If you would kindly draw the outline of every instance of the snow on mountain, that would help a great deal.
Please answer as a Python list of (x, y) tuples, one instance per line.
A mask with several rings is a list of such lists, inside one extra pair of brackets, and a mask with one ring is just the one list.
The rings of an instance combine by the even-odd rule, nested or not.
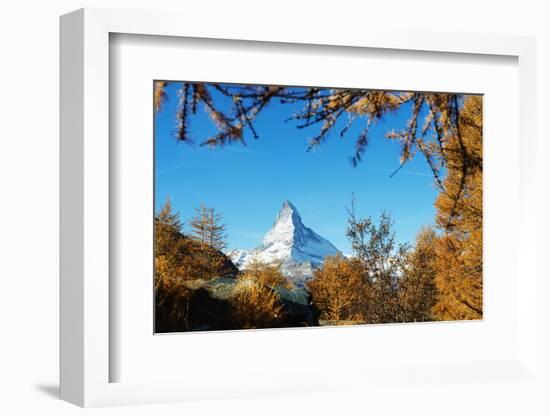
[(272, 227), (265, 235), (261, 246), (252, 250), (234, 250), (229, 254), (234, 264), (242, 270), (254, 259), (266, 263), (280, 263), (282, 272), (296, 283), (301, 284), (313, 275), (313, 269), (320, 266), (326, 256), (336, 255), (341, 252), (331, 243), (304, 225), (296, 208), (289, 200), (284, 202)]

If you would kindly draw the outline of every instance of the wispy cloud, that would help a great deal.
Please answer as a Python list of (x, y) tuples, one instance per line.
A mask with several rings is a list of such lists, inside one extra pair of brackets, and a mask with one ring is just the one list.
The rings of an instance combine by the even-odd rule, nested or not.
[(185, 166), (184, 162), (180, 164), (178, 164), (161, 169), (156, 169), (156, 175), (163, 175), (170, 172), (177, 170)]
[[(269, 154), (270, 152), (265, 151), (257, 149), (254, 149), (247, 146), (236, 144), (234, 145), (229, 145), (223, 148), (219, 148), (220, 151), (221, 150), (232, 153), (237, 153), (237, 154), (241, 153), (248, 154)], [(214, 150), (218, 150), (219, 149), (214, 149)], [(211, 150), (213, 149), (208, 149)]]
[[(204, 152), (221, 152), (235, 154), (243, 154), (258, 155), (269, 154), (269, 152), (264, 151), (257, 149), (253, 149), (243, 145), (236, 144), (223, 147), (215, 148), (214, 149), (206, 147), (197, 147), (193, 149), (193, 151)], [(185, 167), (187, 164), (182, 162), (174, 165), (160, 168), (156, 167), (156, 175), (162, 175), (175, 171)]]
[(402, 174), (409, 175), (425, 177), (432, 177), (433, 175), (428, 173), (402, 169), (396, 172), (395, 170), (396, 169), (380, 168), (375, 168), (371, 167), (366, 170), (385, 172), (389, 173), (390, 175), (395, 172), (395, 176)]

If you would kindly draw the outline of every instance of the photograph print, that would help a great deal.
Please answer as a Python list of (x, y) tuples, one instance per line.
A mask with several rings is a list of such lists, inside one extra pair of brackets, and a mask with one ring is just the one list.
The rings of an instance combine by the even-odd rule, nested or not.
[(155, 333), (306, 327), (473, 320), (483, 319), (483, 118), (483, 96), (474, 94), (343, 88), (235, 84), (155, 80), (153, 86), (155, 177), (154, 253), (154, 311)]

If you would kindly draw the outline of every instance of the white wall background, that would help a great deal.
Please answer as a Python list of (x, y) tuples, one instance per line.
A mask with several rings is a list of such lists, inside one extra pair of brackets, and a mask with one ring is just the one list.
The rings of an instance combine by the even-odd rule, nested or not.
[[(550, 107), (547, 97), (550, 93), (550, 30), (545, 2), (536, 0), (502, 1), (456, 0), (447, 3), (440, 0), (340, 1), (218, 1), (208, 0), (193, 2), (162, 0), (90, 0), (86, 1), (52, 0), (6, 0), (0, 5), (0, 121), (0, 166), (2, 193), (0, 208), (0, 317), (2, 328), (0, 347), (0, 413), (7, 415), (30, 414), (77, 414), (83, 410), (57, 400), (58, 364), (58, 63), (58, 16), (83, 6), (190, 11), (190, 18), (208, 20), (210, 14), (247, 16), (258, 24), (264, 19), (281, 21), (281, 31), (288, 25), (321, 24), (328, 19), (327, 30), (345, 29), (349, 25), (378, 25), (386, 21), (388, 25), (432, 28), (436, 30), (465, 31), (536, 35), (538, 44), (538, 129), (540, 137), (539, 160), (540, 215), (549, 212), (547, 156), (550, 152), (548, 141), (542, 140)], [(450, 389), (435, 385), (431, 397), (409, 394), (396, 398), (389, 387), (385, 395), (356, 397), (342, 393), (318, 396), (271, 398), (93, 410), (100, 415), (183, 414), (313, 414), (448, 414), (543, 414), (548, 411), (548, 400), (544, 410), (535, 398), (541, 396), (541, 391), (500, 383), (483, 389), (460, 383)], [(539, 225), (540, 257), (544, 258), (549, 245), (542, 236), (549, 234), (548, 219), (542, 218)], [(544, 340), (543, 349), (550, 351), (548, 329), (539, 333)], [(548, 318), (550, 301), (540, 304), (541, 313)], [(542, 293), (550, 293), (549, 284), (545, 282), (537, 289)], [(547, 352), (538, 357), (548, 370)], [(246, 32), (246, 27), (237, 25), (235, 32)], [(550, 276), (545, 265), (543, 275)]]

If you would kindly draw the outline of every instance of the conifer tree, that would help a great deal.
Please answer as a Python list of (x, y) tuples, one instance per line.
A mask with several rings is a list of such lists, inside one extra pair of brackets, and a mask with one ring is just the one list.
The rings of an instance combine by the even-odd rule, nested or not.
[(366, 299), (369, 295), (367, 282), (364, 277), (364, 266), (359, 259), (347, 259), (340, 255), (326, 258), (321, 268), (314, 270), (314, 277), (307, 285), (315, 304), (321, 312), (321, 319), (325, 320), (334, 325), (365, 322)]
[(190, 238), (182, 233), (182, 225), (180, 220), (179, 213), (173, 211), (169, 198), (155, 217), (155, 277), (165, 282), (181, 282), (198, 279), (208, 280), (220, 276), (235, 275), (237, 271), (236, 267), (216, 248), (199, 240)]
[(433, 320), (431, 311), (437, 300), (438, 291), (435, 283), (437, 270), (436, 267), (436, 252), (435, 248), (437, 236), (433, 228), (427, 227), (421, 230), (417, 236), (414, 248), (407, 258), (407, 264), (403, 275), (400, 281), (399, 297), (400, 299), (400, 320), (405, 322), (426, 321)]
[(173, 208), (169, 197), (168, 197), (155, 218), (155, 251), (156, 255), (166, 255), (175, 245), (180, 236), (179, 236), (182, 231), (182, 225), (179, 214), (178, 212), (173, 212)]
[(237, 279), (234, 295), (229, 301), (231, 307), (230, 314), (230, 318), (238, 329), (279, 327), (285, 318), (281, 300), (275, 289), (276, 286), (286, 286), (287, 280), (280, 271), (278, 266), (273, 264), (266, 264), (259, 261), (253, 261), (247, 268), (240, 273)]
[(226, 225), (222, 223), (223, 218), (221, 214), (216, 212), (214, 208), (208, 208), (201, 204), (201, 208), (196, 208), (196, 215), (191, 219), (189, 223), (191, 234), (195, 239), (216, 249), (223, 250), (226, 246)]
[(436, 217), (437, 224), (445, 232), (437, 241), (436, 247), (437, 263), (437, 277), (436, 281), (439, 292), (439, 299), (433, 310), (436, 318), (446, 320), (481, 319), (483, 312), (483, 243), (482, 234), (483, 212), (482, 182), (482, 98), (478, 96), (470, 96), (466, 101), (458, 119), (457, 126), (446, 147), (448, 173), (444, 183), (444, 191), (440, 193), (436, 201), (437, 212)]
[(266, 263), (254, 258), (247, 265), (243, 274), (246, 278), (263, 286), (268, 286), (272, 287), (279, 286), (291, 289), (293, 287), (291, 283), (282, 273), (280, 269), (281, 265), (276, 262), (270, 263)]

